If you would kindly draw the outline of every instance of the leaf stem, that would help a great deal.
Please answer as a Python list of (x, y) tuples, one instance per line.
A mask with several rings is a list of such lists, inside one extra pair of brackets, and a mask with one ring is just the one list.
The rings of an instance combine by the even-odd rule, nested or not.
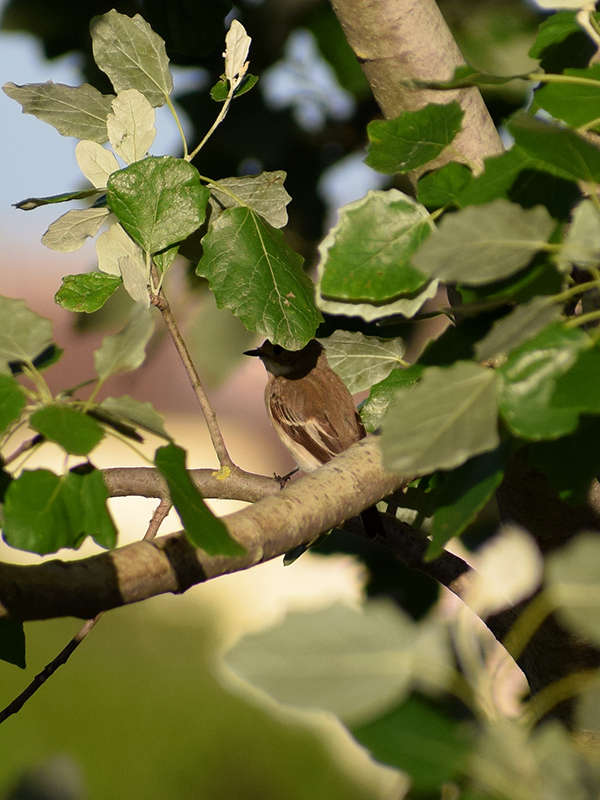
[(218, 457), (221, 468), (226, 467), (232, 469), (236, 467), (228, 452), (214, 411), (207, 396), (197, 371), (173, 315), (169, 304), (162, 290), (160, 294), (151, 295), (151, 303), (157, 307), (161, 315), (187, 373), (196, 397), (204, 415), (214, 449)]
[(185, 160), (192, 161), (193, 159), (202, 148), (219, 125), (224, 119), (227, 114), (235, 92), (235, 88), (231, 83), (230, 85), (229, 92), (218, 115), (210, 128), (200, 143), (189, 155), (185, 156)]
[(173, 116), (179, 131), (183, 146), (183, 158), (186, 160), (190, 160), (188, 157), (188, 147), (187, 143), (181, 122), (170, 96), (166, 95), (166, 101), (167, 105)]

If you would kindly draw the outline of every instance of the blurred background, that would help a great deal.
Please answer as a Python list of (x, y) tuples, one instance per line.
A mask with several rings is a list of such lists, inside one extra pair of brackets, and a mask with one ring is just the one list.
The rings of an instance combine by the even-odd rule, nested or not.
[[(306, 554), (290, 568), (276, 562), (192, 589), (184, 597), (163, 597), (107, 615), (69, 661), (18, 714), (0, 726), (0, 798), (19, 800), (106, 798), (185, 799), (374, 798), (399, 797), (398, 775), (369, 761), (334, 719), (258, 706), (219, 681), (218, 654), (244, 634), (280, 621), (289, 609), (319, 608), (338, 600), (356, 605), (364, 593), (388, 595), (417, 618), (427, 611), (438, 592), (427, 580), (392, 565), (374, 545), (332, 536), (327, 555)], [(222, 74), (223, 37), (233, 14), (241, 20), (252, 38), (250, 71), (260, 76), (257, 88), (235, 101), (227, 118), (195, 161), (201, 173), (216, 178), (282, 169), (287, 172), (286, 188), (292, 197), (285, 234), (290, 245), (304, 256), (308, 270), (314, 266), (316, 247), (340, 206), (363, 196), (369, 188), (386, 188), (388, 179), (364, 166), (365, 125), (380, 114), (328, 2), (317, 0), (246, 0), (233, 6), (226, 0), (101, 2), (97, 0), (0, 0), (0, 81), (21, 84), (51, 81), (72, 85), (88, 81), (107, 93), (112, 89), (91, 59), (89, 19), (114, 7), (123, 14), (141, 13), (166, 40), (175, 78), (174, 96), (190, 143), (195, 146), (219, 112), (207, 91)], [(63, 275), (89, 270), (96, 264), (93, 243), (69, 255), (52, 252), (39, 243), (44, 230), (68, 207), (48, 206), (26, 213), (11, 206), (26, 197), (52, 195), (86, 186), (74, 156), (76, 142), (29, 115), (5, 95), (0, 93), (0, 293), (25, 299), (30, 307), (54, 321), (55, 338), (66, 354), (46, 375), (54, 390), (86, 380), (92, 373), (93, 353), (104, 335), (121, 327), (130, 301), (119, 291), (101, 313), (77, 316), (63, 311), (52, 301)], [(218, 414), (233, 458), (245, 469), (284, 474), (292, 465), (271, 431), (261, 398), (266, 374), (259, 363), (240, 354), (257, 342), (227, 311), (218, 311), (190, 262), (182, 259), (172, 269), (166, 290)], [(440, 5), (468, 61), (485, 72), (516, 73), (532, 67), (527, 55), (540, 17), (521, 0), (446, 0)], [(216, 465), (190, 386), (169, 342), (159, 330), (149, 345), (146, 364), (137, 373), (113, 377), (104, 393), (150, 400), (167, 418), (167, 428), (188, 451), (190, 466)], [(81, 626), (76, 619), (27, 624), (28, 670), (0, 663), (0, 707), (11, 701)], [(139, 499), (110, 501), (124, 542), (142, 537), (155, 503)], [(525, 87), (513, 82), (485, 95), (497, 122), (523, 103)], [(154, 155), (179, 154), (179, 135), (167, 108), (158, 109)], [(143, 463), (132, 451), (103, 444), (93, 459), (99, 467)], [(360, 328), (359, 320), (328, 320), (325, 330), (338, 326)], [(61, 470), (61, 458), (49, 448), (43, 464)], [(27, 557), (2, 545), (2, 557), (16, 562)], [(235, 504), (219, 503), (216, 511), (227, 514)], [(169, 518), (165, 531), (179, 528), (178, 520)]]

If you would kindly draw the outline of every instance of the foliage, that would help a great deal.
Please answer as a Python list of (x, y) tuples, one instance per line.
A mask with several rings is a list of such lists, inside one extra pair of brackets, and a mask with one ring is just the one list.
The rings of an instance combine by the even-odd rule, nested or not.
[[(600, 468), (600, 449), (589, 447), (566, 481), (560, 472), (600, 417), (598, 382), (600, 259), (600, 150), (587, 134), (599, 130), (600, 76), (598, 65), (516, 75), (534, 86), (533, 103), (506, 120), (514, 148), (477, 165), (452, 161), (421, 176), (414, 199), (396, 188), (374, 191), (344, 207), (320, 245), (315, 286), (284, 234), (289, 199), (281, 170), (249, 176), (204, 176), (192, 162), (236, 102), (257, 83), (247, 71), (250, 38), (236, 19), (226, 37), (224, 72), (210, 94), (221, 106), (205, 138), (193, 149), (182, 134), (182, 157), (148, 154), (154, 140), (154, 108), (166, 104), (179, 122), (171, 97), (173, 86), (165, 42), (139, 14), (131, 18), (114, 10), (91, 21), (95, 64), (110, 78), (115, 94), (102, 94), (90, 86), (6, 85), (3, 90), (28, 112), (78, 140), (77, 161), (94, 189), (21, 201), (21, 209), (90, 197), (90, 207), (68, 211), (51, 224), (41, 241), (58, 252), (72, 252), (110, 223), (97, 239), (98, 272), (64, 277), (55, 301), (73, 312), (97, 311), (121, 284), (136, 303), (125, 329), (106, 337), (95, 353), (93, 388), (84, 400), (75, 386), (53, 397), (42, 372), (60, 357), (47, 322), (19, 301), (0, 297), (0, 418), (5, 453), (1, 478), (4, 539), (14, 547), (41, 554), (79, 547), (87, 535), (107, 549), (116, 546), (116, 529), (106, 507), (107, 492), (92, 459), (95, 446), (108, 434), (137, 442), (147, 430), (168, 440), (153, 458), (193, 545), (226, 558), (242, 551), (208, 509), (186, 472), (184, 451), (172, 444), (157, 411), (128, 397), (95, 400), (108, 376), (140, 367), (154, 327), (154, 306), (160, 307), (164, 278), (178, 251), (201, 239), (194, 272), (207, 280), (218, 306), (228, 308), (247, 328), (288, 349), (299, 349), (315, 336), (325, 314), (330, 329), (318, 331), (333, 364), (353, 391), (371, 390), (362, 412), (369, 431), (379, 428), (385, 466), (413, 482), (405, 501), (430, 522), (429, 559), (439, 554), (450, 539), (467, 533), (501, 482), (511, 457), (529, 458), (565, 500), (580, 502)], [(549, 686), (538, 703), (529, 703), (520, 718), (499, 717), (488, 676), (488, 640), (464, 635), (464, 622), (428, 617), (417, 623), (390, 604), (370, 601), (359, 614), (339, 607), (308, 618), (296, 614), (282, 627), (243, 641), (229, 656), (230, 667), (284, 704), (325, 709), (337, 714), (375, 758), (410, 775), (415, 797), (426, 797), (450, 782), (477, 799), (596, 796), (600, 782), (597, 769), (558, 723), (537, 730), (533, 725), (563, 697), (564, 687)], [(549, 560), (542, 589), (506, 648), (518, 658), (544, 618), (556, 608), (573, 632), (598, 644), (597, 605), (599, 546), (596, 534), (582, 533)], [(463, 118), (459, 104), (451, 101), (368, 124), (368, 164), (392, 178), (450, 155)], [(480, 570), (490, 578), (469, 600), (484, 616), (530, 596), (540, 578), (541, 562), (528, 537), (508, 530), (481, 555)], [(430, 315), (424, 308), (443, 282), (460, 301), (433, 311), (452, 325), (408, 370), (398, 328)], [(66, 452), (66, 473), (20, 469), (19, 450), (9, 451), (14, 435), (28, 425), (30, 450), (52, 442)], [(576, 12), (562, 12), (543, 24), (531, 55), (542, 60), (578, 28)], [(566, 696), (578, 694), (577, 717), (597, 732), (597, 688), (579, 683)], [(0, 627), (0, 656), (23, 666), (25, 647), (20, 627)], [(435, 88), (500, 85), (508, 79), (461, 67), (452, 80)], [(585, 11), (585, 28), (600, 37), (595, 15)], [(560, 757), (563, 770), (547, 768)]]

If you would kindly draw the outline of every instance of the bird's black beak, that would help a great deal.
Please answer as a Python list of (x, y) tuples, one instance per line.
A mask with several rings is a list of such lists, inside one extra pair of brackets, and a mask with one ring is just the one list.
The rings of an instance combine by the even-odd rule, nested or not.
[(242, 352), (244, 355), (256, 357), (260, 357), (261, 353), (260, 348), (256, 348), (256, 349)]

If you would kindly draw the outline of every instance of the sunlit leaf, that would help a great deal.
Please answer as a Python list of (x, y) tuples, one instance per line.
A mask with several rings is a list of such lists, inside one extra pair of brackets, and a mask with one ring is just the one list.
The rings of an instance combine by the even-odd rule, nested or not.
[[(220, 213), (222, 209), (239, 206), (238, 200), (250, 207), (274, 227), (281, 228), (287, 224), (288, 218), (286, 207), (291, 199), (283, 184), (287, 174), (280, 170), (272, 172), (265, 172), (255, 175), (225, 178), (210, 186), (211, 196), (211, 205), (214, 211)], [(230, 194), (222, 189), (229, 190)]]
[(87, 209), (74, 209), (67, 212), (52, 223), (42, 237), (42, 243), (51, 249), (61, 252), (70, 252), (80, 249), (89, 237), (93, 237), (98, 231), (103, 222), (111, 211), (106, 208), (89, 208)]
[(320, 340), (325, 348), (329, 365), (342, 379), (352, 394), (369, 388), (374, 384), (384, 379), (390, 372), (401, 364), (405, 348), (404, 342), (399, 338), (387, 340), (375, 337), (365, 336), (361, 333), (338, 330), (328, 337)]
[(93, 47), (94, 58), (99, 68), (108, 75), (117, 93), (133, 88), (142, 93), (154, 107), (163, 105), (172, 91), (173, 85), (164, 40), (154, 32), (148, 23), (138, 13), (132, 18), (113, 9), (107, 13), (93, 18), (90, 25)]
[(67, 405), (53, 404), (40, 409), (33, 414), (30, 419), (30, 425), (47, 439), (60, 445), (66, 452), (77, 455), (86, 455), (100, 442), (104, 435), (102, 429), (95, 420), (78, 410)]
[(111, 104), (112, 110), (107, 119), (107, 125), (110, 142), (116, 154), (129, 164), (144, 158), (152, 144), (156, 134), (154, 109), (144, 95), (135, 89), (128, 89), (118, 94)]
[(23, 112), (31, 114), (55, 127), (62, 135), (75, 137), (79, 139), (90, 140), (102, 144), (108, 140), (106, 121), (114, 95), (103, 95), (95, 88), (88, 84), (84, 84), (78, 87), (72, 87), (50, 81), (42, 84), (29, 84), (21, 86), (6, 82), (3, 87), (4, 92), (23, 106)]
[(124, 420), (136, 427), (140, 427), (166, 439), (171, 439), (164, 427), (164, 417), (154, 409), (150, 402), (143, 402), (124, 395), (117, 398), (109, 397), (104, 399), (100, 405), (100, 408), (117, 418)]
[(91, 272), (82, 274), (70, 275), (63, 277), (61, 287), (56, 293), (54, 298), (56, 303), (70, 311), (91, 313), (101, 308), (122, 282), (121, 278), (101, 272)]
[(113, 153), (96, 142), (88, 140), (79, 141), (75, 149), (75, 153), (78, 164), (85, 177), (97, 188), (105, 188), (111, 173), (119, 169), (119, 165)]

